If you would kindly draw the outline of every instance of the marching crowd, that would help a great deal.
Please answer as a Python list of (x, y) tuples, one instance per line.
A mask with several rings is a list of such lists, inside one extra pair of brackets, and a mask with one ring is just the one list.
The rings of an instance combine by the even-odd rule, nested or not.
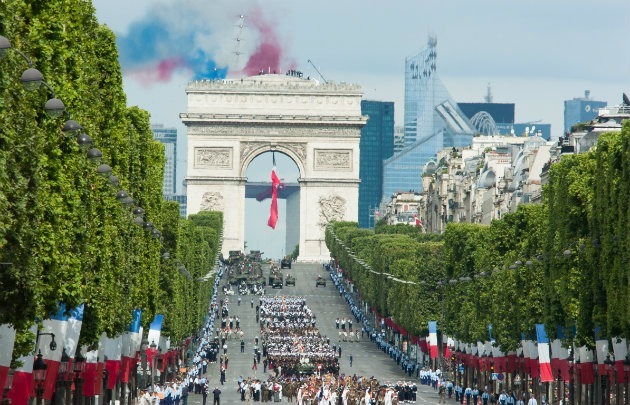
[[(308, 307), (303, 297), (276, 296), (259, 298), (255, 310), (259, 336), (251, 339), (253, 344), (252, 377), (239, 377), (235, 388), (242, 402), (296, 401), (300, 405), (334, 405), (415, 403), (418, 390), (415, 380), (436, 390), (441, 403), (453, 399), (459, 403), (486, 405), (538, 405), (518, 398), (512, 392), (492, 393), (486, 388), (463, 387), (443, 378), (439, 370), (431, 370), (416, 362), (385, 338), (380, 329), (370, 324), (350, 292), (346, 291), (340, 275), (329, 265), (325, 265), (339, 293), (347, 302), (354, 318), (339, 317), (335, 319), (335, 329), (339, 334), (338, 342), (361, 339), (365, 333), (377, 347), (390, 356), (413, 381), (380, 382), (375, 378), (340, 374), (339, 363), (342, 352), (341, 346), (320, 334), (316, 324), (316, 316)], [(210, 400), (219, 405), (229, 367), (228, 346), (235, 345), (244, 354), (245, 334), (238, 314), (231, 314), (230, 299), (240, 307), (240, 299), (226, 295), (218, 298), (217, 291), (225, 267), (220, 266), (206, 322), (195, 342), (195, 351), (189, 356), (180, 376), (172, 381), (148, 386), (138, 396), (138, 405), (187, 405), (190, 394), (199, 395), (203, 405)], [(210, 377), (213, 381), (219, 375), (219, 383), (211, 387)], [(261, 363), (263, 373), (259, 378), (257, 370)], [(247, 307), (254, 308), (254, 298)]]
[(260, 311), (263, 316), (261, 320), (261, 333), (263, 337), (263, 352), (267, 357), (270, 369), (276, 369), (278, 375), (297, 375), (307, 370), (312, 371), (315, 364), (320, 372), (338, 373), (339, 369), (337, 353), (330, 345), (328, 340), (322, 337), (315, 325), (315, 316), (308, 307), (304, 298), (279, 296), (281, 297), (261, 297)]

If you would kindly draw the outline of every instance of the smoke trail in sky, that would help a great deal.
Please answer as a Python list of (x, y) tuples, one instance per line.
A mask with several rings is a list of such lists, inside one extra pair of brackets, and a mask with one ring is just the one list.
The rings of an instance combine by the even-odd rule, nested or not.
[[(273, 26), (259, 7), (255, 6), (251, 9), (251, 1), (241, 0), (215, 0), (211, 2), (200, 0), (179, 0), (172, 3), (158, 3), (141, 19), (131, 24), (127, 33), (119, 36), (117, 40), (121, 65), (124, 71), (135, 79), (147, 84), (170, 81), (174, 73), (179, 72), (190, 75), (191, 79), (214, 79), (227, 77), (228, 71), (233, 73), (256, 74), (261, 70), (281, 71), (284, 54), (282, 43)], [(245, 14), (245, 26), (240, 36), (239, 57), (234, 54), (240, 14)]]
[(250, 22), (256, 30), (260, 33), (259, 44), (248, 60), (243, 70), (246, 75), (253, 75), (259, 73), (261, 70), (266, 72), (271, 71), (281, 71), (282, 48), (277, 35), (270, 23), (265, 20), (260, 9), (255, 7), (248, 16)]

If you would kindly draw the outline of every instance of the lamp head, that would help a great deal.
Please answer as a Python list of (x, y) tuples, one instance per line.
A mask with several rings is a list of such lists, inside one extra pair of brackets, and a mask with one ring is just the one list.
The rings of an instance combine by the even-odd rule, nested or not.
[(112, 169), (109, 165), (105, 164), (102, 164), (97, 167), (97, 172), (98, 174), (103, 176), (108, 177), (112, 171)]
[(71, 133), (76, 131), (83, 130), (83, 128), (79, 123), (74, 120), (67, 120), (64, 124), (62, 128), (62, 131), (66, 133)]
[[(80, 133), (77, 137), (77, 142), (80, 148), (84, 150), (88, 149), (91, 145), (93, 142), (92, 138), (88, 135), (84, 133)], [(87, 157), (91, 159), (89, 155)], [(101, 155), (102, 157), (102, 152)]]
[(87, 156), (89, 160), (95, 162), (99, 162), (103, 155), (101, 151), (99, 149), (95, 148), (91, 148), (87, 153)]
[(4, 36), (0, 36), (0, 59), (1, 59), (6, 55), (7, 51), (11, 48), (11, 44), (9, 40), (5, 37)]
[(29, 68), (23, 72), (21, 77), (21, 81), (26, 90), (33, 91), (39, 88), (43, 81), (43, 77), (42, 73), (38, 70), (34, 68)]
[(61, 100), (57, 98), (53, 98), (48, 100), (45, 104), (44, 109), (48, 116), (52, 118), (58, 118), (63, 114), (65, 110), (65, 106)]

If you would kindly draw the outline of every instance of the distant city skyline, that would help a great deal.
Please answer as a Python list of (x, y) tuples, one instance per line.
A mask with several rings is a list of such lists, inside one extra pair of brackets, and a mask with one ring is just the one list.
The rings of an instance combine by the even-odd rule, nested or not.
[[(516, 122), (540, 121), (552, 124), (552, 137), (560, 136), (563, 128), (563, 103), (589, 89), (593, 98), (615, 104), (620, 103), (622, 92), (630, 89), (630, 54), (627, 50), (630, 43), (630, 4), (612, 0), (595, 2), (583, 0), (550, 2), (539, 0), (506, 4), (497, 0), (483, 0), (458, 4), (437, 1), (419, 2), (410, 0), (398, 1), (386, 7), (374, 0), (320, 1), (317, 7), (308, 7), (293, 1), (279, 0), (272, 3), (250, 0), (185, 1), (163, 0), (93, 0), (99, 21), (110, 26), (127, 49), (135, 40), (142, 50), (132, 62), (127, 55), (122, 63), (128, 102), (146, 109), (152, 114), (152, 122), (160, 122), (186, 133), (177, 115), (186, 109), (185, 85), (205, 67), (190, 55), (184, 55), (190, 66), (181, 61), (176, 51), (188, 50), (216, 62), (219, 66), (230, 65), (227, 75), (237, 75), (265, 44), (280, 69), (296, 68), (313, 77), (320, 76), (307, 60), (312, 61), (327, 80), (350, 82), (362, 85), (365, 99), (396, 102), (396, 125), (403, 125), (404, 58), (424, 48), (428, 33), (436, 36), (440, 76), (456, 102), (482, 102), (490, 82), (495, 102), (516, 103)], [(164, 36), (154, 35), (156, 43), (142, 43), (153, 38), (138, 34), (142, 26), (156, 33), (169, 33), (168, 37), (181, 42), (178, 50)], [(151, 49), (162, 50), (160, 64), (144, 59)], [(244, 14), (244, 27), (239, 35), (240, 14)], [(596, 55), (606, 55), (605, 66)], [(238, 49), (236, 37), (243, 38)], [(157, 74), (168, 72), (168, 79)], [(321, 21), (326, 21), (325, 29), (321, 29)], [(376, 28), (365, 31), (365, 25)]]

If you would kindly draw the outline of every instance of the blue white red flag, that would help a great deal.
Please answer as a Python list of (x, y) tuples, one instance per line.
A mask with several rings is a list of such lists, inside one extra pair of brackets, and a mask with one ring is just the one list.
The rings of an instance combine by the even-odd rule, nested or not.
[(542, 382), (549, 382), (554, 381), (553, 374), (551, 368), (549, 341), (545, 329), (544, 324), (536, 324), (536, 328), (538, 345), (538, 352), (540, 371), (540, 378)]
[(437, 334), (437, 322), (435, 321), (430, 321), (428, 322), (429, 332), (429, 344), (430, 358), (433, 359), (438, 357)]

